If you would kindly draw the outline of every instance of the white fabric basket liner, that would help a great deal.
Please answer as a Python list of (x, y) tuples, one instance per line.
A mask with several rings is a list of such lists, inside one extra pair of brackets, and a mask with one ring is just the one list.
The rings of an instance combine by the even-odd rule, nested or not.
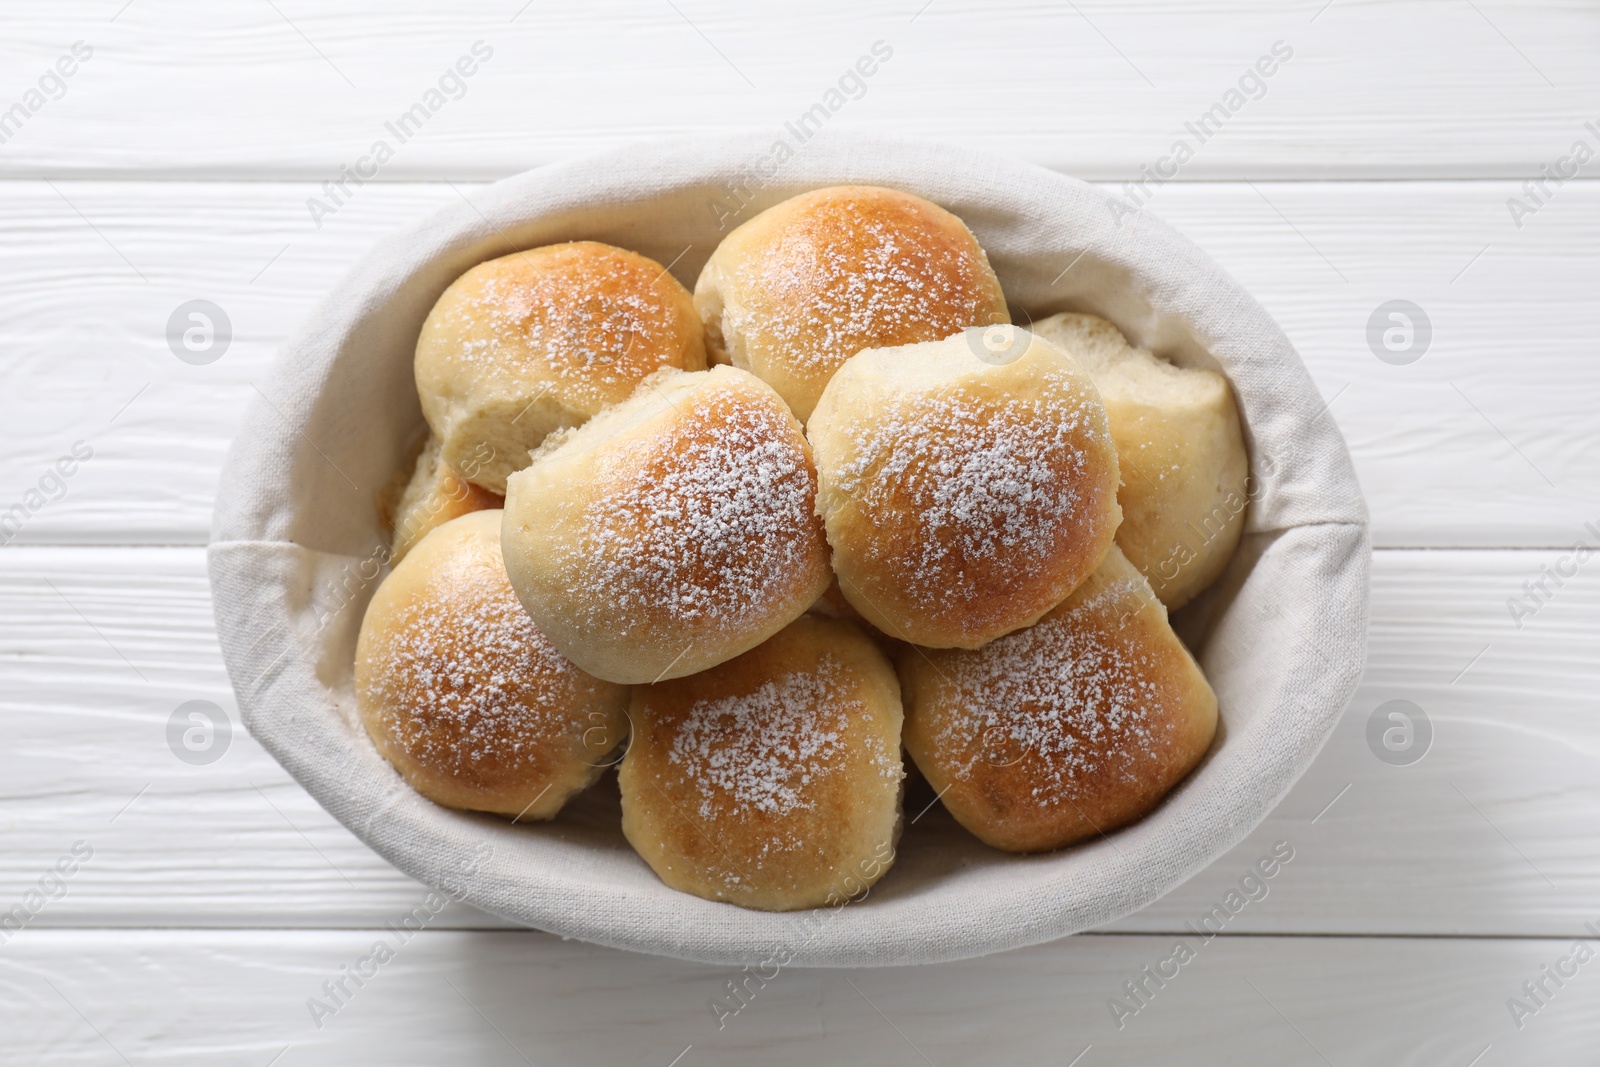
[[(566, 937), (688, 959), (737, 965), (781, 957), (803, 966), (893, 965), (958, 959), (1038, 943), (1108, 923), (1149, 904), (1216, 859), (1256, 827), (1311, 763), (1351, 695), (1363, 667), (1370, 554), (1365, 508), (1346, 447), (1296, 352), (1265, 311), (1201, 251), (1147, 211), (1117, 223), (1108, 192), (1030, 165), (939, 145), (826, 133), (806, 143), (773, 175), (755, 169), (774, 156), (772, 136), (705, 138), (640, 145), (538, 169), (477, 190), (377, 247), (322, 301), (278, 356), (240, 427), (221, 478), (208, 563), (220, 641), (246, 728), (331, 814), (403, 872), (494, 914)], [(529, 825), (441, 808), (412, 791), (371, 745), (357, 716), (352, 685), (354, 644), (385, 540), (375, 501), (422, 422), (411, 371), (414, 343), (426, 314), (446, 286), (473, 264), (520, 249), (579, 238), (614, 243), (657, 259), (688, 287), (726, 230), (801, 190), (839, 183), (880, 183), (927, 197), (962, 217), (987, 250), (1019, 324), (1063, 310), (1092, 311), (1175, 363), (1219, 368), (1232, 382), (1246, 426), (1255, 489), (1242, 545), (1225, 577), (1175, 619), (1218, 694), (1223, 725), (1207, 760), (1146, 819), (1107, 837), (1048, 855), (1012, 856), (982, 846), (936, 806), (904, 833), (895, 867), (865, 898), (836, 909), (771, 915), (668, 890), (624, 842), (613, 773), (548, 823)]]

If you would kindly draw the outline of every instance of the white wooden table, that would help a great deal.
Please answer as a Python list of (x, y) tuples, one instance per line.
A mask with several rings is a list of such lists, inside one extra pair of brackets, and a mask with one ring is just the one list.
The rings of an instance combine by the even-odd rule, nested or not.
[[(1149, 1064), (1600, 1064), (1600, 858), (1600, 560), (1571, 554), (1576, 541), (1600, 545), (1600, 164), (1579, 165), (1574, 143), (1600, 154), (1600, 9), (1592, 2), (1310, 0), (1281, 4), (829, 0), (806, 10), (709, 0), (379, 2), (36, 0), (0, 8), (0, 123), (0, 709), (0, 909), (23, 909), (0, 935), (0, 1059), (15, 1063), (357, 1064)], [(1369, 671), (1334, 738), (1264, 827), (1187, 886), (1109, 931), (969, 963), (905, 970), (785, 972), (720, 1031), (708, 1006), (733, 973), (562, 942), (452, 905), (319, 1025), (306, 1006), (425, 896), (314, 804), (240, 728), (214, 637), (202, 559), (213, 492), (227, 441), (278, 345), (311, 304), (378, 236), (488, 180), (582, 151), (651, 135), (779, 127), (815, 104), (879, 40), (893, 55), (829, 120), (840, 127), (894, 131), (1010, 154), (1115, 186), (1138, 177), (1219, 100), (1228, 119), (1148, 201), (1258, 295), (1300, 349), (1350, 443), (1371, 507), (1376, 550)], [(1280, 840), (1295, 858), (1230, 925), (1118, 1027), (1108, 1006)], [(493, 53), (368, 180), (315, 221), (307, 206), (480, 40)], [(1382, 761), (1367, 741), (1369, 717), (1389, 700), (1411, 700), (1432, 723), (1431, 748), (1409, 766)], [(167, 321), (190, 299), (215, 301), (232, 325), (227, 350), (204, 366), (174, 357)], [(204, 765), (179, 760), (168, 741), (169, 720), (186, 700), (214, 701), (235, 723)], [(1369, 343), (1369, 318), (1391, 299), (1421, 307), (1432, 337), (1397, 353)], [(1225, 95), (1279, 41), (1292, 55), (1236, 99)]]

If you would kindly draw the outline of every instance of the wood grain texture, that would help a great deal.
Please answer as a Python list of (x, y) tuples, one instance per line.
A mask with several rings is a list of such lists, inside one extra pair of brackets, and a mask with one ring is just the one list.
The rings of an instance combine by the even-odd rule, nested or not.
[[(1129, 931), (1181, 931), (1200, 920), (1278, 840), (1297, 853), (1261, 899), (1228, 923), (1229, 933), (1359, 933), (1575, 936), (1600, 915), (1600, 860), (1592, 846), (1600, 815), (1593, 695), (1600, 686), (1600, 582), (1582, 570), (1518, 630), (1504, 602), (1554, 557), (1546, 552), (1379, 552), (1376, 556), (1370, 669), (1345, 717), (1318, 761), (1261, 829), (1193, 881), (1117, 927)], [(167, 747), (167, 721), (185, 700), (211, 699), (237, 719), (213, 635), (200, 549), (24, 548), (0, 552), (0, 659), (10, 683), (0, 695), (10, 741), (0, 782), (0, 912), (79, 839), (95, 850), (64, 899), (39, 912), (35, 926), (379, 926), (422, 892), (333, 821), (241, 730), (215, 764), (187, 766)], [(1412, 767), (1387, 766), (1369, 750), (1364, 733), (1373, 709), (1394, 698), (1414, 700), (1433, 722), (1432, 749)], [(480, 913), (452, 907), (440, 926), (498, 925)]]
[[(1152, 1064), (1325, 1066), (1381, 1063), (1448, 1067), (1591, 1063), (1600, 1032), (1600, 962), (1589, 960), (1517, 1028), (1506, 1001), (1572, 951), (1571, 941), (1296, 938), (1189, 938), (1193, 956), (1160, 988), (1118, 1028), (1108, 1003), (1174, 951), (1174, 939), (1123, 935), (1085, 937), (965, 963), (863, 972), (764, 970), (767, 982), (733, 969), (678, 963), (521, 933), (422, 931), (400, 946), (392, 957), (317, 1026), (307, 1002), (373, 950), (387, 930), (263, 931), (26, 931), (0, 950), (0, 995), (11, 1008), (0, 1017), (0, 1043), (20, 1062), (94, 1066), (125, 1061), (287, 1067), (368, 1063), (713, 1065), (718, 1064)], [(719, 1017), (711, 1003), (733, 1005), (727, 983), (746, 981), (746, 1007)]]
[[(368, 152), (377, 138), (396, 142), (381, 179), (491, 178), (638, 137), (780, 127), (815, 105), (877, 40), (894, 50), (857, 100), (841, 95), (832, 126), (887, 130), (1003, 152), (1090, 177), (1122, 181), (1156, 160), (1280, 40), (1293, 54), (1186, 164), (1182, 178), (1526, 177), (1560, 156), (1600, 110), (1600, 11), (1580, 3), (1335, 2), (1205, 4), (943, 0), (828, 1), (817, 5), (742, 5), (723, 0), (620, 0), (575, 6), (484, 0), (445, 5), (371, 0), (332, 7), (296, 0), (267, 4), (209, 5), (153, 0), (76, 0), (7, 8), (0, 19), (9, 106), (78, 39), (94, 54), (0, 149), (0, 175), (326, 178)], [(384, 130), (480, 39), (493, 51), (456, 100), (443, 98), (419, 134), (402, 144)]]
[[(1600, 563), (1590, 561), (1518, 625), (1507, 606), (1600, 517), (1599, 421), (1600, 181), (1593, 163), (1516, 226), (1507, 201), (1581, 139), (1600, 145), (1600, 9), (1570, 0), (1305, 0), (1216, 4), (922, 0), (747, 6), (723, 0), (612, 0), (573, 6), (490, 0), (200, 5), (186, 0), (65, 0), (0, 8), (0, 508), (30, 512), (0, 557), (0, 912), (22, 902), (77, 841), (94, 852), (18, 936), (0, 936), (0, 1058), (25, 1063), (339, 1064), (363, 1062), (855, 1063), (1541, 1064), (1593, 1062), (1600, 1043), (1600, 963), (1590, 962), (1517, 1029), (1506, 1003), (1600, 924), (1598, 739)], [(1324, 753), (1264, 826), (1210, 869), (1111, 932), (950, 966), (859, 973), (783, 972), (720, 1031), (710, 1005), (737, 973), (557, 941), (450, 905), (320, 1029), (306, 1006), (425, 895), (333, 821), (241, 730), (217, 763), (191, 767), (168, 748), (168, 720), (183, 700), (212, 699), (237, 718), (213, 633), (202, 555), (222, 454), (284, 336), (373, 242), (488, 179), (637, 138), (780, 128), (814, 106), (877, 40), (894, 51), (829, 126), (893, 132), (1012, 155), (1117, 187), (1153, 164), (1280, 39), (1294, 52), (1148, 206), (1194, 238), (1268, 307), (1303, 354), (1354, 452), (1380, 547), (1475, 550), (1378, 552), (1368, 675)], [(1120, 1030), (1106, 1002), (1162, 958), (1281, 840), (1296, 858)], [(1413, 766), (1387, 766), (1367, 747), (1367, 718), (1391, 699), (1413, 700), (1432, 719), (1433, 747)], [(209, 367), (179, 363), (164, 336), (178, 303), (213, 299), (233, 320), (232, 347)], [(1368, 349), (1367, 318), (1393, 298), (1418, 302), (1435, 330), (1424, 359), (1391, 367)], [(480, 39), (494, 55), (402, 145), (388, 128)], [(306, 200), (384, 137), (395, 153), (348, 204), (316, 226)], [(18, 127), (14, 106), (78, 40), (94, 54)], [(58, 481), (49, 472), (81, 440), (94, 454)]]
[[(1571, 544), (1587, 521), (1600, 521), (1600, 469), (1589, 459), (1600, 444), (1600, 379), (1592, 371), (1600, 328), (1600, 183), (1570, 183), (1519, 231), (1504, 210), (1511, 183), (1292, 183), (1167, 185), (1148, 207), (1188, 233), (1265, 304), (1300, 349), (1352, 447), (1380, 546), (1545, 547)], [(278, 344), (378, 238), (465, 193), (463, 185), (369, 185), (318, 230), (305, 216), (305, 184), (0, 182), (0, 336), (9, 356), (1, 365), (0, 512), (21, 499), (76, 440), (95, 450), (58, 499), (28, 517), (17, 543), (203, 543), (225, 449)], [(1380, 362), (1367, 343), (1367, 319), (1380, 304), (1397, 297), (1415, 301), (1432, 321), (1433, 342), (1421, 360), (1403, 367)], [(234, 340), (220, 360), (204, 367), (181, 363), (167, 346), (166, 325), (180, 302), (213, 299), (231, 319)]]

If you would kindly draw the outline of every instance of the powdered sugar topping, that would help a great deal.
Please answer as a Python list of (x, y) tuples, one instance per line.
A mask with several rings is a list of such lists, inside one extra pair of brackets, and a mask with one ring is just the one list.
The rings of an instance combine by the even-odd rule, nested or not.
[(922, 603), (949, 599), (974, 572), (1002, 563), (1019, 579), (1035, 575), (1081, 538), (1087, 503), (1079, 491), (1092, 463), (1086, 444), (1101, 432), (1088, 415), (1088, 401), (1081, 393), (1061, 392), (1003, 401), (957, 386), (938, 394), (918, 397), (844, 426), (852, 451), (833, 473), (836, 486), (870, 515), (876, 511), (908, 514), (918, 534), (884, 546), (904, 566), (905, 592)]
[(767, 681), (750, 693), (693, 704), (674, 736), (668, 758), (703, 790), (699, 816), (711, 819), (716, 811), (712, 792), (740, 806), (778, 816), (813, 808), (806, 789), (834, 773), (844, 755), (850, 716), (865, 714), (865, 706), (855, 699), (840, 699), (840, 665), (831, 657), (824, 657), (816, 670), (784, 674)]
[(582, 675), (539, 632), (518, 601), (501, 566), (495, 561), (475, 559), (468, 564), (440, 569), (427, 594), (409, 602), (393, 621), (389, 636), (370, 672), (383, 697), (376, 703), (385, 729), (433, 771), (470, 776), (478, 765), (490, 760), (500, 766), (537, 760), (552, 731), (567, 729), (565, 710), (573, 706)]
[(775, 598), (791, 595), (798, 584), (806, 584), (824, 557), (825, 545), (813, 507), (816, 479), (794, 425), (776, 398), (752, 397), (724, 386), (706, 385), (675, 400), (674, 434), (651, 445), (642, 460), (628, 455), (608, 476), (608, 490), (585, 509), (586, 530), (580, 544), (580, 580), (611, 619), (643, 612), (707, 630), (743, 624), (767, 615)]
[(581, 246), (557, 248), (517, 254), (524, 258), (490, 271), (440, 308), (441, 324), (457, 339), (451, 358), (490, 372), (504, 367), (540, 368), (561, 376), (569, 387), (592, 393), (594, 386), (635, 381), (660, 366), (676, 363), (681, 343), (677, 310), (656, 289), (650, 263), (619, 252), (598, 254)]
[(1111, 613), (1140, 593), (1133, 582), (1113, 582), (1065, 612), (998, 640), (968, 656), (941, 702), (949, 711), (937, 731), (938, 746), (956, 761), (952, 771), (958, 778), (989, 767), (1002, 767), (1024, 761), (1035, 784), (1031, 795), (1043, 806), (1057, 806), (1075, 801), (1082, 781), (1137, 780), (1141, 761), (1162, 748), (1175, 726), (1162, 707), (1165, 692), (1151, 677), (1158, 667), (1150, 650), (1107, 627)]
[(736, 329), (759, 332), (785, 345), (785, 352), (801, 365), (817, 368), (833, 367), (864, 348), (936, 340), (965, 327), (988, 321), (995, 298), (979, 253), (967, 242), (941, 232), (918, 211), (886, 207), (873, 192), (839, 195), (782, 238), (761, 257), (744, 268), (743, 280), (759, 295)]

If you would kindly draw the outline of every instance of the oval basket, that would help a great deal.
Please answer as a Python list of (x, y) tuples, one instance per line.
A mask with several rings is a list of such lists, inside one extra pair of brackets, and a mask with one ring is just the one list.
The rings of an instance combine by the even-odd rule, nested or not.
[[(1264, 310), (1200, 250), (1150, 214), (1115, 210), (1108, 192), (1027, 164), (927, 143), (824, 134), (796, 146), (787, 135), (708, 138), (634, 146), (529, 172), (477, 190), (377, 247), (322, 301), (276, 358), (242, 424), (221, 478), (208, 561), (220, 642), (247, 729), (335, 817), (400, 870), (480, 909), (569, 938), (701, 961), (738, 964), (777, 959), (808, 966), (865, 966), (948, 961), (1033, 944), (1108, 923), (1147, 905), (1220, 856), (1258, 825), (1312, 761), (1352, 693), (1364, 659), (1370, 548), (1364, 504), (1346, 447), (1295, 350)], [(613, 243), (657, 259), (688, 287), (723, 234), (760, 210), (807, 188), (844, 183), (884, 184), (927, 197), (962, 217), (988, 251), (1018, 323), (1066, 309), (1093, 312), (1114, 321), (1133, 340), (1181, 364), (1217, 368), (1233, 383), (1245, 425), (1253, 478), (1245, 537), (1226, 575), (1174, 619), (1218, 693), (1223, 727), (1204, 762), (1145, 820), (1101, 839), (1052, 854), (1014, 857), (982, 846), (935, 806), (905, 832), (894, 869), (863, 899), (832, 910), (768, 915), (669, 891), (624, 842), (612, 774), (547, 824), (528, 825), (440, 808), (412, 791), (368, 742), (355, 710), (351, 663), (363, 609), (382, 573), (384, 535), (376, 502), (422, 422), (410, 366), (419, 327), (438, 295), (469, 266), (517, 249), (581, 238)]]

